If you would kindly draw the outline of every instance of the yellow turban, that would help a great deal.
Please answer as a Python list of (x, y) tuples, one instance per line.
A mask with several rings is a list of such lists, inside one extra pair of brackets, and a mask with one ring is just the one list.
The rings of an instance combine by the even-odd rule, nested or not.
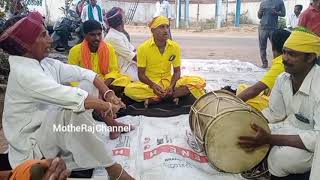
[(311, 32), (308, 32), (306, 29), (302, 28), (298, 28), (294, 30), (286, 41), (284, 45), (284, 47), (300, 52), (309, 53), (315, 53), (318, 57), (320, 54), (320, 37), (316, 35)]
[(155, 18), (154, 18), (150, 24), (149, 25), (150, 28), (153, 29), (159, 27), (161, 25), (169, 25), (169, 19), (167, 17), (163, 16), (159, 16)]

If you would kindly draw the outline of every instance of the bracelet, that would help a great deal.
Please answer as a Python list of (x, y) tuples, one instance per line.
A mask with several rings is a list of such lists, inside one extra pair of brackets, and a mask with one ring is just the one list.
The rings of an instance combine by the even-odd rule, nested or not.
[(108, 89), (103, 95), (103, 99), (106, 100), (106, 95), (110, 92), (114, 92), (112, 90)]
[(122, 168), (120, 174), (118, 178), (115, 179), (118, 180), (120, 179), (122, 175), (124, 170), (122, 166)]

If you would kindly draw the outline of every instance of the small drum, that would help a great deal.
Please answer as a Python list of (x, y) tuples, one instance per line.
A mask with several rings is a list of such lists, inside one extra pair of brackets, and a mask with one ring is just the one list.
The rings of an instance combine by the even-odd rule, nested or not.
[(238, 144), (238, 136), (254, 136), (255, 132), (251, 127), (251, 123), (255, 123), (267, 131), (270, 132), (267, 121), (261, 113), (245, 103), (237, 97), (229, 92), (220, 90), (218, 91), (210, 92), (199, 98), (192, 106), (189, 118), (189, 123), (192, 131), (198, 144), (203, 147), (210, 163), (218, 169), (222, 171), (233, 173), (238, 173), (249, 170), (259, 164), (267, 154), (270, 147), (269, 145), (265, 145), (250, 152), (243, 150)]

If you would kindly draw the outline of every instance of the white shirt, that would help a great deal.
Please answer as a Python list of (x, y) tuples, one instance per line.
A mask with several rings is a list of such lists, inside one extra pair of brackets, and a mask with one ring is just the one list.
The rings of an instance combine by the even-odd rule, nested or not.
[(129, 64), (134, 63), (136, 63), (132, 60), (136, 55), (136, 53), (134, 51), (135, 47), (131, 44), (125, 34), (116, 30), (112, 28), (110, 28), (108, 33), (105, 38), (105, 41), (111, 44), (114, 48), (119, 58), (119, 65), (122, 69), (123, 66), (124, 68), (128, 66)]
[(161, 3), (158, 1), (157, 0), (156, 7), (156, 11), (153, 17), (162, 16), (164, 16), (170, 19), (172, 18), (171, 11), (171, 7), (169, 2), (165, 0)]
[[(283, 121), (287, 123), (288, 127), (284, 128), (290, 128), (299, 135), (305, 146), (309, 150), (313, 152), (315, 148), (316, 136), (320, 128), (320, 96), (319, 92), (320, 88), (320, 67), (316, 64), (310, 71), (304, 80), (301, 86), (298, 91), (294, 95), (293, 92), (292, 83), (290, 78), (290, 74), (286, 73), (281, 74), (277, 79), (275, 86), (272, 90), (271, 95), (269, 101), (269, 107), (262, 111), (263, 115), (272, 123)], [(305, 123), (297, 119), (298, 118), (294, 115), (297, 114), (304, 117), (310, 121), (310, 123)]]
[[(88, 5), (84, 6), (84, 7), (81, 13), (81, 18), (82, 22), (84, 22), (88, 20), (89, 20), (88, 10), (88, 6), (89, 6), (91, 5)], [(97, 7), (99, 5), (95, 5), (93, 8), (93, 12), (94, 20), (95, 20), (101, 23), (102, 24), (104, 24), (103, 19), (103, 18), (102, 16), (102, 21), (99, 21), (99, 15)], [(101, 13), (103, 13), (102, 11)]]
[(10, 162), (13, 167), (27, 159), (37, 159), (43, 157), (34, 137), (41, 124), (42, 120), (46, 118), (50, 112), (57, 111), (62, 108), (73, 110), (75, 112), (80, 112), (85, 111), (84, 102), (88, 95), (86, 91), (75, 87), (65, 86), (61, 84), (75, 81), (86, 80), (93, 81), (97, 73), (76, 66), (65, 64), (57, 60), (47, 58), (39, 63), (39, 61), (19, 56), (9, 56), (10, 72), (5, 98), (3, 117), (3, 125), (5, 136), (9, 143), (9, 156)]
[(294, 28), (296, 28), (298, 26), (299, 18), (300, 17), (298, 17), (294, 14), (293, 14), (290, 16), (289, 17), (287, 24), (288, 29), (289, 27)]

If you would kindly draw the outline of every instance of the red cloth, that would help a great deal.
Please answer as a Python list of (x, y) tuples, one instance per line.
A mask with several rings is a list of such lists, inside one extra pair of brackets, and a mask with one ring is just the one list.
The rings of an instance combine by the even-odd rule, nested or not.
[(320, 11), (315, 8), (311, 5), (304, 11), (303, 11), (299, 17), (299, 26), (305, 27), (306, 28), (310, 30), (319, 36), (320, 36)]
[(0, 47), (9, 53), (15, 55), (22, 55), (31, 50), (31, 48), (33, 44), (36, 40), (42, 31), (44, 27), (44, 20), (42, 16), (39, 12), (32, 12), (28, 14), (28, 16), (22, 19), (6, 30), (3, 33), (0, 37)]

